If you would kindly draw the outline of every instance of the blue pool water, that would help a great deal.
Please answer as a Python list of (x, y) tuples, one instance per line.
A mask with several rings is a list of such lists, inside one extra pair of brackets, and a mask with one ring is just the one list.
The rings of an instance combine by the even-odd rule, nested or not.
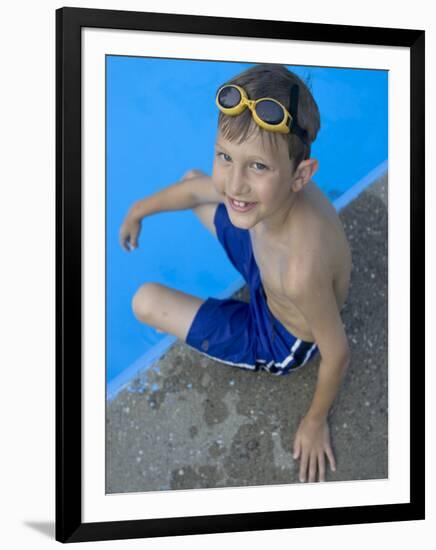
[[(202, 297), (231, 295), (241, 284), (240, 276), (230, 264), (218, 243), (190, 211), (164, 213), (143, 220), (138, 250), (128, 253), (121, 249), (118, 239), (120, 225), (132, 203), (178, 180), (190, 168), (199, 168), (211, 174), (217, 118), (214, 96), (219, 85), (251, 65), (244, 63), (160, 59), (114, 56), (107, 56), (106, 68), (107, 120), (106, 177), (106, 375), (109, 397), (135, 374), (158, 358), (174, 339), (138, 322), (132, 314), (131, 300), (138, 287), (145, 282), (158, 282)], [(313, 179), (333, 200), (338, 198), (375, 168), (383, 165), (388, 156), (388, 73), (384, 71), (293, 66), (288, 68), (309, 82), (321, 113), (321, 130), (312, 148), (312, 156), (319, 160), (319, 170)]]

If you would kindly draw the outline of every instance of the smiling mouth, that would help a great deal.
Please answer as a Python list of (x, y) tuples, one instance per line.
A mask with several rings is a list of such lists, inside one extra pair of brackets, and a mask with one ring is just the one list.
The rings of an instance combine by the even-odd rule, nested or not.
[(257, 203), (253, 202), (238, 201), (230, 197), (228, 197), (231, 207), (238, 212), (246, 212), (254, 208)]

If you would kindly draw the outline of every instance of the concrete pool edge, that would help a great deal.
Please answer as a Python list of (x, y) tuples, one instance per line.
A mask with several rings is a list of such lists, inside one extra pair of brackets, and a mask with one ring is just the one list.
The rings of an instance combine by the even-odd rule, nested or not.
[[(155, 362), (177, 341), (176, 337), (168, 335), (160, 341), (107, 384), (107, 401), (112, 401), (118, 394), (122, 390), (128, 385), (135, 376), (149, 368)], [(338, 212), (349, 204), (374, 182), (388, 172), (388, 160), (385, 160), (373, 169), (365, 176), (339, 197), (332, 202)], [(243, 286), (244, 281), (241, 278), (233, 283), (217, 297), (223, 298), (232, 295)]]

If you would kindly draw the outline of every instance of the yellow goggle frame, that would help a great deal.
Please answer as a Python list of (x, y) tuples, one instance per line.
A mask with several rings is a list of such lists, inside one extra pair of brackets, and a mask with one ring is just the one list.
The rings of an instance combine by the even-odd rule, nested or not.
[[(269, 131), (289, 134), (292, 118), (292, 117), (288, 111), (280, 102), (273, 98), (260, 98), (256, 100), (250, 100), (247, 95), (244, 89), (237, 85), (233, 84), (228, 84), (221, 87), (217, 92), (215, 102), (220, 111), (229, 116), (236, 116), (242, 113), (248, 106), (256, 123), (262, 128)], [(256, 105), (265, 100), (271, 101), (279, 105), (283, 112), (283, 120), (278, 124), (271, 124), (261, 119), (256, 112)], [(227, 108), (220, 104), (219, 100), (219, 96), (222, 90), (227, 87), (233, 87), (239, 91), (241, 98), (240, 102), (233, 107)]]

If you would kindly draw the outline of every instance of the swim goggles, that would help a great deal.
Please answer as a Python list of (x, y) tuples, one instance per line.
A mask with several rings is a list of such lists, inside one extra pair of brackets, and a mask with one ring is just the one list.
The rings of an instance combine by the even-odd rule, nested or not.
[(269, 131), (282, 133), (286, 134), (291, 132), (296, 133), (305, 143), (307, 139), (307, 132), (298, 125), (295, 114), (297, 110), (299, 87), (294, 84), (291, 89), (290, 108), (291, 113), (286, 108), (278, 101), (272, 98), (260, 98), (256, 100), (250, 100), (242, 87), (234, 84), (223, 85), (217, 92), (216, 97), (216, 104), (222, 113), (229, 116), (236, 116), (242, 113), (248, 106), (256, 123), (262, 128)]

